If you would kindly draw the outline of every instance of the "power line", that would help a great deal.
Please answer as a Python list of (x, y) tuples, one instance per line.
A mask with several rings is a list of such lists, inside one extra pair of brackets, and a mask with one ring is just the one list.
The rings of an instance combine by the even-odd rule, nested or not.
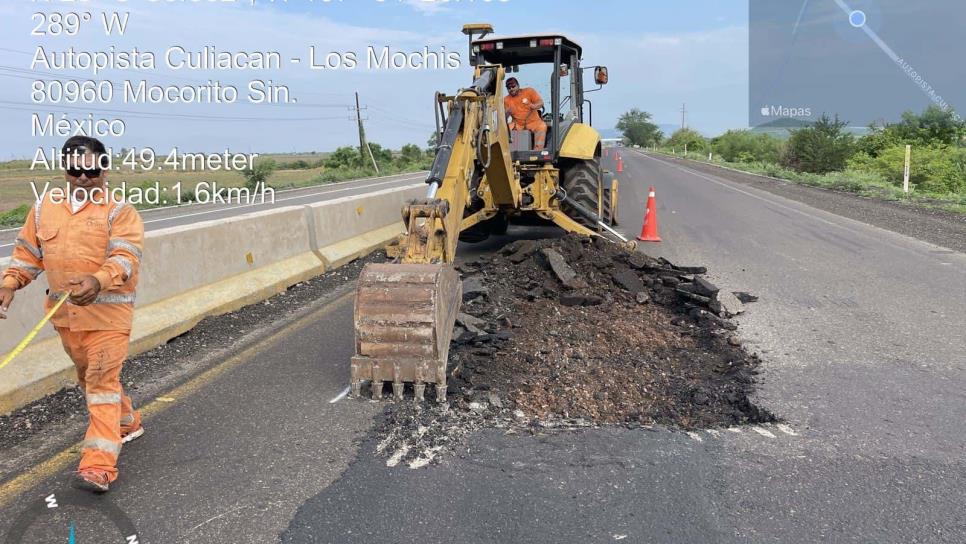
[(393, 122), (400, 125), (405, 125), (418, 128), (432, 128), (433, 125), (424, 121), (419, 121), (408, 118), (397, 116), (385, 108), (368, 104), (369, 107), (377, 111), (383, 112), (384, 117), (373, 117), (373, 121), (386, 121)]
[[(54, 111), (76, 111), (119, 114), (134, 118), (165, 119), (173, 117), (182, 119), (216, 121), (257, 121), (272, 122), (305, 121), (340, 120), (345, 117), (309, 117), (287, 118), (228, 116), (214, 116), (195, 114), (187, 114), (152, 112), (140, 112), (128, 110), (118, 110), (103, 108), (85, 108), (81, 107), (57, 105), (58, 106), (47, 106)], [(9, 106), (0, 106), (0, 108), (25, 111), (36, 111), (38, 105), (9, 101), (0, 100), (0, 104), (8, 104)]]

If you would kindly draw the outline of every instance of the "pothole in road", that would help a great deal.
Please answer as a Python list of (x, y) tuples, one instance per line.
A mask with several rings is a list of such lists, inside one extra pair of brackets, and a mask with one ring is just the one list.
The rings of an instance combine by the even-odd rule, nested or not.
[(456, 448), (467, 434), (486, 426), (524, 434), (607, 425), (634, 427), (661, 425), (690, 430), (772, 422), (777, 418), (751, 401), (759, 359), (741, 347), (732, 318), (756, 297), (720, 290), (704, 278), (705, 268), (682, 266), (628, 251), (606, 241), (567, 236), (558, 239), (517, 241), (498, 252), (458, 266), (464, 281), (464, 301), (450, 353), (448, 405), (401, 403), (387, 405), (377, 449), (390, 465), (405, 464), (415, 468), (435, 461)]

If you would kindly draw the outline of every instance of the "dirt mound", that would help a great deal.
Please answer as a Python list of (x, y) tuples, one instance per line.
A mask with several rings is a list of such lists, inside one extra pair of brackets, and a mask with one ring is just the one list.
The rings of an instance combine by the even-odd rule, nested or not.
[(397, 455), (406, 437), (415, 438), (406, 448), (415, 452), (438, 451), (470, 427), (493, 425), (504, 427), (574, 427), (603, 424), (643, 425), (660, 424), (692, 429), (774, 421), (775, 417), (749, 401), (759, 360), (741, 349), (731, 317), (756, 298), (747, 294), (722, 291), (702, 277), (704, 267), (684, 267), (624, 249), (608, 241), (571, 235), (556, 239), (516, 241), (497, 253), (458, 265), (464, 281), (464, 301), (450, 353), (449, 407), (416, 407), (407, 402), (388, 408), (382, 449)]

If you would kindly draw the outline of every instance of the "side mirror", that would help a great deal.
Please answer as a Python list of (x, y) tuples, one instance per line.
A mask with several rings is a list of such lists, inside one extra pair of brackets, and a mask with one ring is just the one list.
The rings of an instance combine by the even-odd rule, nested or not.
[(600, 66), (595, 67), (594, 76), (595, 84), (602, 85), (607, 84), (608, 80), (608, 71), (606, 67)]

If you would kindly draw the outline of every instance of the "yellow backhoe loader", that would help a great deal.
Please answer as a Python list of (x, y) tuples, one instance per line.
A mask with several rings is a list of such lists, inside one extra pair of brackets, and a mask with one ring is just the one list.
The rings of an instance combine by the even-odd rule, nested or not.
[[(394, 262), (367, 265), (359, 277), (355, 302), (355, 355), (351, 362), (351, 394), (359, 397), (368, 381), (373, 399), (382, 397), (385, 381), (393, 384), (393, 397), (401, 400), (406, 383), (412, 383), (415, 400), (422, 401), (427, 384), (434, 384), (436, 401), (446, 401), (446, 366), (449, 346), (462, 295), (460, 278), (453, 267), (458, 241), (478, 241), (492, 233), (503, 233), (510, 221), (540, 220), (553, 223), (567, 231), (592, 236), (607, 234), (628, 242), (613, 230), (616, 183), (605, 189), (600, 165), (601, 137), (591, 126), (592, 107), (584, 92), (584, 70), (593, 70), (597, 91), (608, 80), (605, 66), (581, 67), (581, 46), (564, 36), (557, 34), (485, 39), (493, 30), (489, 24), (465, 25), (462, 32), (468, 36), (474, 78), (471, 85), (452, 96), (436, 93), (437, 150), (427, 181), (427, 197), (407, 202), (401, 211), (407, 232), (399, 241)], [(544, 100), (542, 117), (548, 128), (543, 149), (535, 149), (531, 131), (510, 131), (504, 106), (504, 80), (510, 72), (525, 86), (534, 87)]]

